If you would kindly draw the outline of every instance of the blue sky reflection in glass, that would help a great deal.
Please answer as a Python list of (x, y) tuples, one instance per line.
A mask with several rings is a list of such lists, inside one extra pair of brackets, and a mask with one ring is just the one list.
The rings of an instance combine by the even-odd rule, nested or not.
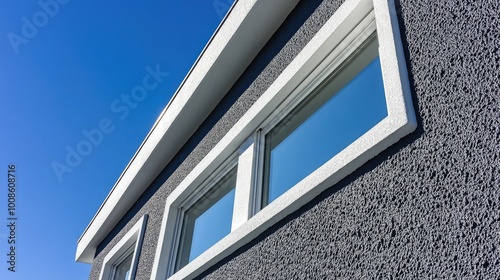
[[(381, 71), (380, 60), (376, 57), (365, 67), (341, 89), (331, 97), (332, 93), (326, 93), (328, 100), (319, 102), (315, 99), (325, 99), (323, 92), (314, 97), (304, 105), (295, 110), (266, 135), (266, 162), (264, 190), (264, 205), (268, 204), (306, 177), (341, 151), (387, 116), (387, 110)], [(337, 81), (334, 77), (333, 82)]]
[(233, 168), (230, 172), (221, 179), (217, 184), (192, 206), (186, 211), (184, 221), (184, 240), (181, 245), (183, 247), (180, 252), (180, 268), (190, 262), (231, 232), (231, 228), (235, 195), (236, 175), (236, 168)]

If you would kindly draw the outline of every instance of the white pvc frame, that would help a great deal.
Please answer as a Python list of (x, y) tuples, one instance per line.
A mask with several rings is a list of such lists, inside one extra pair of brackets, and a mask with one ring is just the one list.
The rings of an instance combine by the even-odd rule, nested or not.
[[(173, 274), (178, 264), (177, 258), (179, 254), (181, 243), (184, 239), (182, 230), (184, 222), (185, 211), (202, 199), (204, 199), (205, 194), (210, 191), (237, 165), (237, 162), (234, 154), (220, 167), (214, 173), (183, 201), (178, 200), (170, 207), (176, 206), (174, 211), (177, 215), (175, 222), (172, 243), (173, 245), (170, 252), (168, 266), (170, 274)], [(235, 198), (236, 196), (236, 190), (235, 192)]]
[[(259, 235), (272, 225), (291, 213), (352, 172), (370, 159), (414, 130), (417, 124), (412, 102), (403, 49), (393, 0), (347, 0), (324, 25), (267, 90), (223, 138), (167, 198), (151, 279), (156, 280), (175, 279), (192, 279)], [(319, 168), (261, 210), (256, 199), (259, 195), (257, 186), (261, 177), (261, 159), (259, 154), (262, 149), (262, 138), (260, 128), (269, 124), (288, 106), (294, 102), (294, 96), (303, 96), (312, 92), (352, 52), (352, 48), (363, 44), (355, 39), (368, 30), (374, 20), (377, 34), (388, 116)], [(175, 273), (169, 265), (172, 261), (172, 253), (178, 245), (174, 242), (179, 223), (178, 219), (179, 205), (208, 178), (225, 161), (239, 149), (238, 166), (232, 232), (198, 257)]]

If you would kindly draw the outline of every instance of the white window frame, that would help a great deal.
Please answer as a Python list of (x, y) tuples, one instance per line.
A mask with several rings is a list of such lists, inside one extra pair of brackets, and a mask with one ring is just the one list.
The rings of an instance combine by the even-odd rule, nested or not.
[[(176, 217), (176, 222), (173, 228), (173, 234), (174, 238), (172, 240), (173, 245), (171, 251), (168, 265), (170, 274), (173, 274), (179, 264), (177, 259), (182, 245), (181, 243), (184, 234), (183, 229), (185, 212), (192, 206), (200, 201), (209, 192), (215, 187), (217, 187), (218, 183), (236, 167), (237, 165), (236, 155), (233, 155), (204, 182), (192, 192), (190, 194), (185, 200), (177, 200), (176, 203), (171, 205), (171, 214), (175, 213)], [(235, 180), (239, 180), (237, 176)], [(233, 220), (234, 218), (234, 212), (233, 214)]]
[[(370, 159), (414, 130), (417, 124), (412, 102), (403, 49), (393, 0), (347, 0), (340, 7), (257, 101), (167, 198), (151, 279), (156, 280), (193, 278), (223, 259), (279, 221), (352, 172)], [(359, 40), (371, 27), (376, 29), (379, 46), (379, 52), (388, 116), (319, 168), (261, 210), (259, 201), (262, 178), (262, 155), (264, 134), (260, 128), (268, 128), (296, 104), (300, 103), (300, 98), (309, 94), (343, 62), (364, 40)], [(231, 233), (174, 274), (171, 266), (173, 253), (178, 246), (175, 236), (179, 229), (178, 206), (184, 200), (215, 172), (220, 165), (237, 152), (238, 166), (232, 229)], [(375, 24), (369, 24), (374, 20)]]
[(124, 259), (124, 255), (131, 253), (133, 254), (130, 273), (130, 280), (134, 280), (136, 273), (143, 239), (148, 217), (148, 215), (144, 215), (120, 240), (110, 251), (105, 257), (103, 263), (99, 279), (102, 280), (112, 280), (115, 268)]
[[(259, 206), (253, 209), (252, 215), (260, 211), (263, 203), (264, 181), (265, 149), (266, 137), (281, 121), (289, 116), (291, 112), (307, 98), (312, 95), (317, 94), (322, 94), (315, 90), (326, 80), (334, 80), (326, 83), (334, 83), (338, 79), (334, 75), (339, 67), (347, 60), (351, 59), (355, 54), (369, 39), (376, 31), (374, 14), (370, 14), (357, 25), (356, 31), (348, 35), (342, 42), (347, 47), (341, 47), (342, 52), (336, 53), (334, 52), (325, 59), (330, 64), (316, 76), (314, 81), (309, 84), (306, 90), (296, 91), (289, 95), (273, 112), (261, 125), (258, 130), (256, 137), (260, 137), (258, 144), (252, 152), (259, 160), (256, 167), (259, 172), (254, 172), (255, 176), (253, 188), (259, 191), (259, 197), (255, 197), (256, 201), (255, 204)], [(298, 183), (290, 188), (303, 183), (301, 181), (305, 180), (310, 177), (323, 177), (324, 175), (331, 176), (336, 170), (323, 167), (315, 170)], [(338, 154), (331, 158), (328, 162), (337, 162), (344, 157), (345, 149)], [(314, 188), (323, 181), (312, 179), (308, 184)], [(350, 144), (362, 148), (357, 142), (361, 137)], [(376, 41), (369, 44), (378, 44)], [(354, 78), (354, 75), (346, 84)], [(295, 197), (291, 197), (288, 199), (295, 199)], [(340, 69), (341, 72), (346, 69)], [(330, 99), (325, 101), (326, 104)], [(378, 41), (378, 39), (373, 40)]]

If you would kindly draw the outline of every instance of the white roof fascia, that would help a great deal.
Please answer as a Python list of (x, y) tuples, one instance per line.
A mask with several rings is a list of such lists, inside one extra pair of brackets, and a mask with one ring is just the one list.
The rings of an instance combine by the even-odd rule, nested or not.
[(293, 9), (299, 0), (246, 0), (236, 1), (230, 11), (216, 31), (188, 74), (119, 178), (92, 220), (80, 238), (77, 245), (76, 262), (92, 263), (97, 247), (140, 196), (148, 187), (196, 130), (231, 87)]

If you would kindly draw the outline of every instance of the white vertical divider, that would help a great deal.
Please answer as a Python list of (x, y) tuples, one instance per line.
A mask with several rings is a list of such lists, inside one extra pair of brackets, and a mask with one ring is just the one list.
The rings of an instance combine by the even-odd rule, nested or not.
[(252, 204), (253, 174), (254, 160), (255, 162), (255, 138), (253, 134), (241, 145), (239, 152), (236, 183), (232, 225), (231, 231), (233, 231), (248, 220), (252, 213)]

